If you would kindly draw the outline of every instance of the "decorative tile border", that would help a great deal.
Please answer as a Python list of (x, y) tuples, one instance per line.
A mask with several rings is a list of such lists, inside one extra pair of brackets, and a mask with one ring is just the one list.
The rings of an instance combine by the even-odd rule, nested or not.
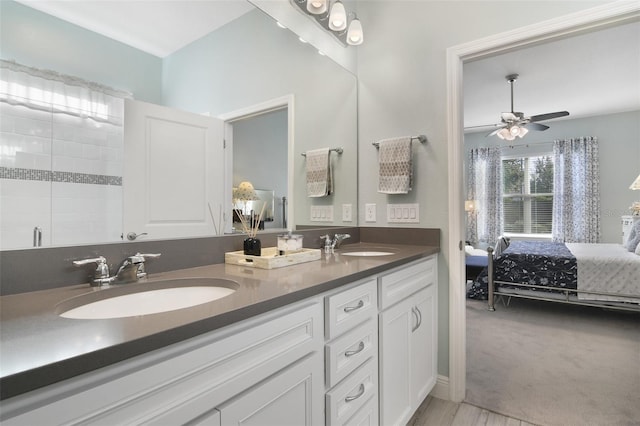
[(72, 183), (102, 185), (122, 186), (122, 176), (117, 176), (101, 175), (81, 173), (56, 171), (32, 169), (4, 167), (0, 167), (0, 179), (30, 180), (39, 181), (47, 181), (67, 183)]

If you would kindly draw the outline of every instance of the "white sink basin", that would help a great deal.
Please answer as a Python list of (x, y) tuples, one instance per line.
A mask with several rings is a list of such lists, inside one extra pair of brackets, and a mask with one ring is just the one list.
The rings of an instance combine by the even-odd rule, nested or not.
[[(59, 305), (59, 315), (64, 318), (77, 319), (106, 319), (130, 317), (171, 311), (195, 306), (213, 301), (229, 295), (235, 292), (238, 286), (234, 281), (219, 279), (183, 279), (181, 280), (159, 281), (151, 283), (143, 283), (135, 284), (135, 291), (124, 294), (119, 294), (129, 290), (125, 285), (112, 289), (103, 290), (68, 300)], [(100, 300), (94, 300), (97, 296)]]
[(391, 252), (379, 251), (353, 251), (351, 252), (346, 252), (342, 253), (342, 255), (347, 256), (362, 256), (366, 257), (375, 256), (384, 256), (391, 255), (395, 254)]

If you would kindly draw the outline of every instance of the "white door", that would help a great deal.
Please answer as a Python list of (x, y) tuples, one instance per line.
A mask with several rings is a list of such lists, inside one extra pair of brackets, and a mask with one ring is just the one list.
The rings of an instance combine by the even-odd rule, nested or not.
[(138, 101), (127, 100), (125, 104), (125, 134), (123, 184), (124, 235), (133, 232), (137, 234), (147, 233), (149, 239), (215, 235), (215, 228), (209, 208), (217, 213), (223, 205), (224, 154), (223, 137), (223, 122), (217, 119)]

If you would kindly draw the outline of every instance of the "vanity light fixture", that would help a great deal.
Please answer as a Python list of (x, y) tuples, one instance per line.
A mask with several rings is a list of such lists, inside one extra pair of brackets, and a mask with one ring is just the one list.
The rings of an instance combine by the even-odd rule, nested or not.
[(309, 0), (307, 1), (306, 10), (311, 14), (316, 15), (325, 14), (327, 11), (327, 0)]
[(332, 4), (330, 0), (290, 0), (290, 3), (296, 6), (298, 10), (314, 20), (317, 24), (330, 33), (345, 46), (352, 45), (360, 45), (363, 41), (363, 29), (362, 24), (354, 12), (348, 12), (341, 0), (335, 0)]
[(334, 31), (343, 31), (347, 26), (347, 14), (345, 8), (343, 4), (340, 0), (338, 0), (332, 5), (329, 20), (329, 28)]
[(363, 43), (363, 29), (360, 21), (354, 13), (354, 17), (349, 25), (347, 36), (347, 43), (351, 45), (359, 45)]

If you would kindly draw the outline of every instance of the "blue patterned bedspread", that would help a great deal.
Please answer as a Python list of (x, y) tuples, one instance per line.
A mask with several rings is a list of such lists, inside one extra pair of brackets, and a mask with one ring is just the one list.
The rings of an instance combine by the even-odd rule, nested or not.
[[(494, 262), (494, 280), (537, 285), (542, 286), (577, 289), (577, 263), (576, 259), (564, 243), (532, 241), (513, 241)], [(475, 299), (488, 299), (488, 276), (486, 267), (478, 276), (467, 292), (467, 297)]]

